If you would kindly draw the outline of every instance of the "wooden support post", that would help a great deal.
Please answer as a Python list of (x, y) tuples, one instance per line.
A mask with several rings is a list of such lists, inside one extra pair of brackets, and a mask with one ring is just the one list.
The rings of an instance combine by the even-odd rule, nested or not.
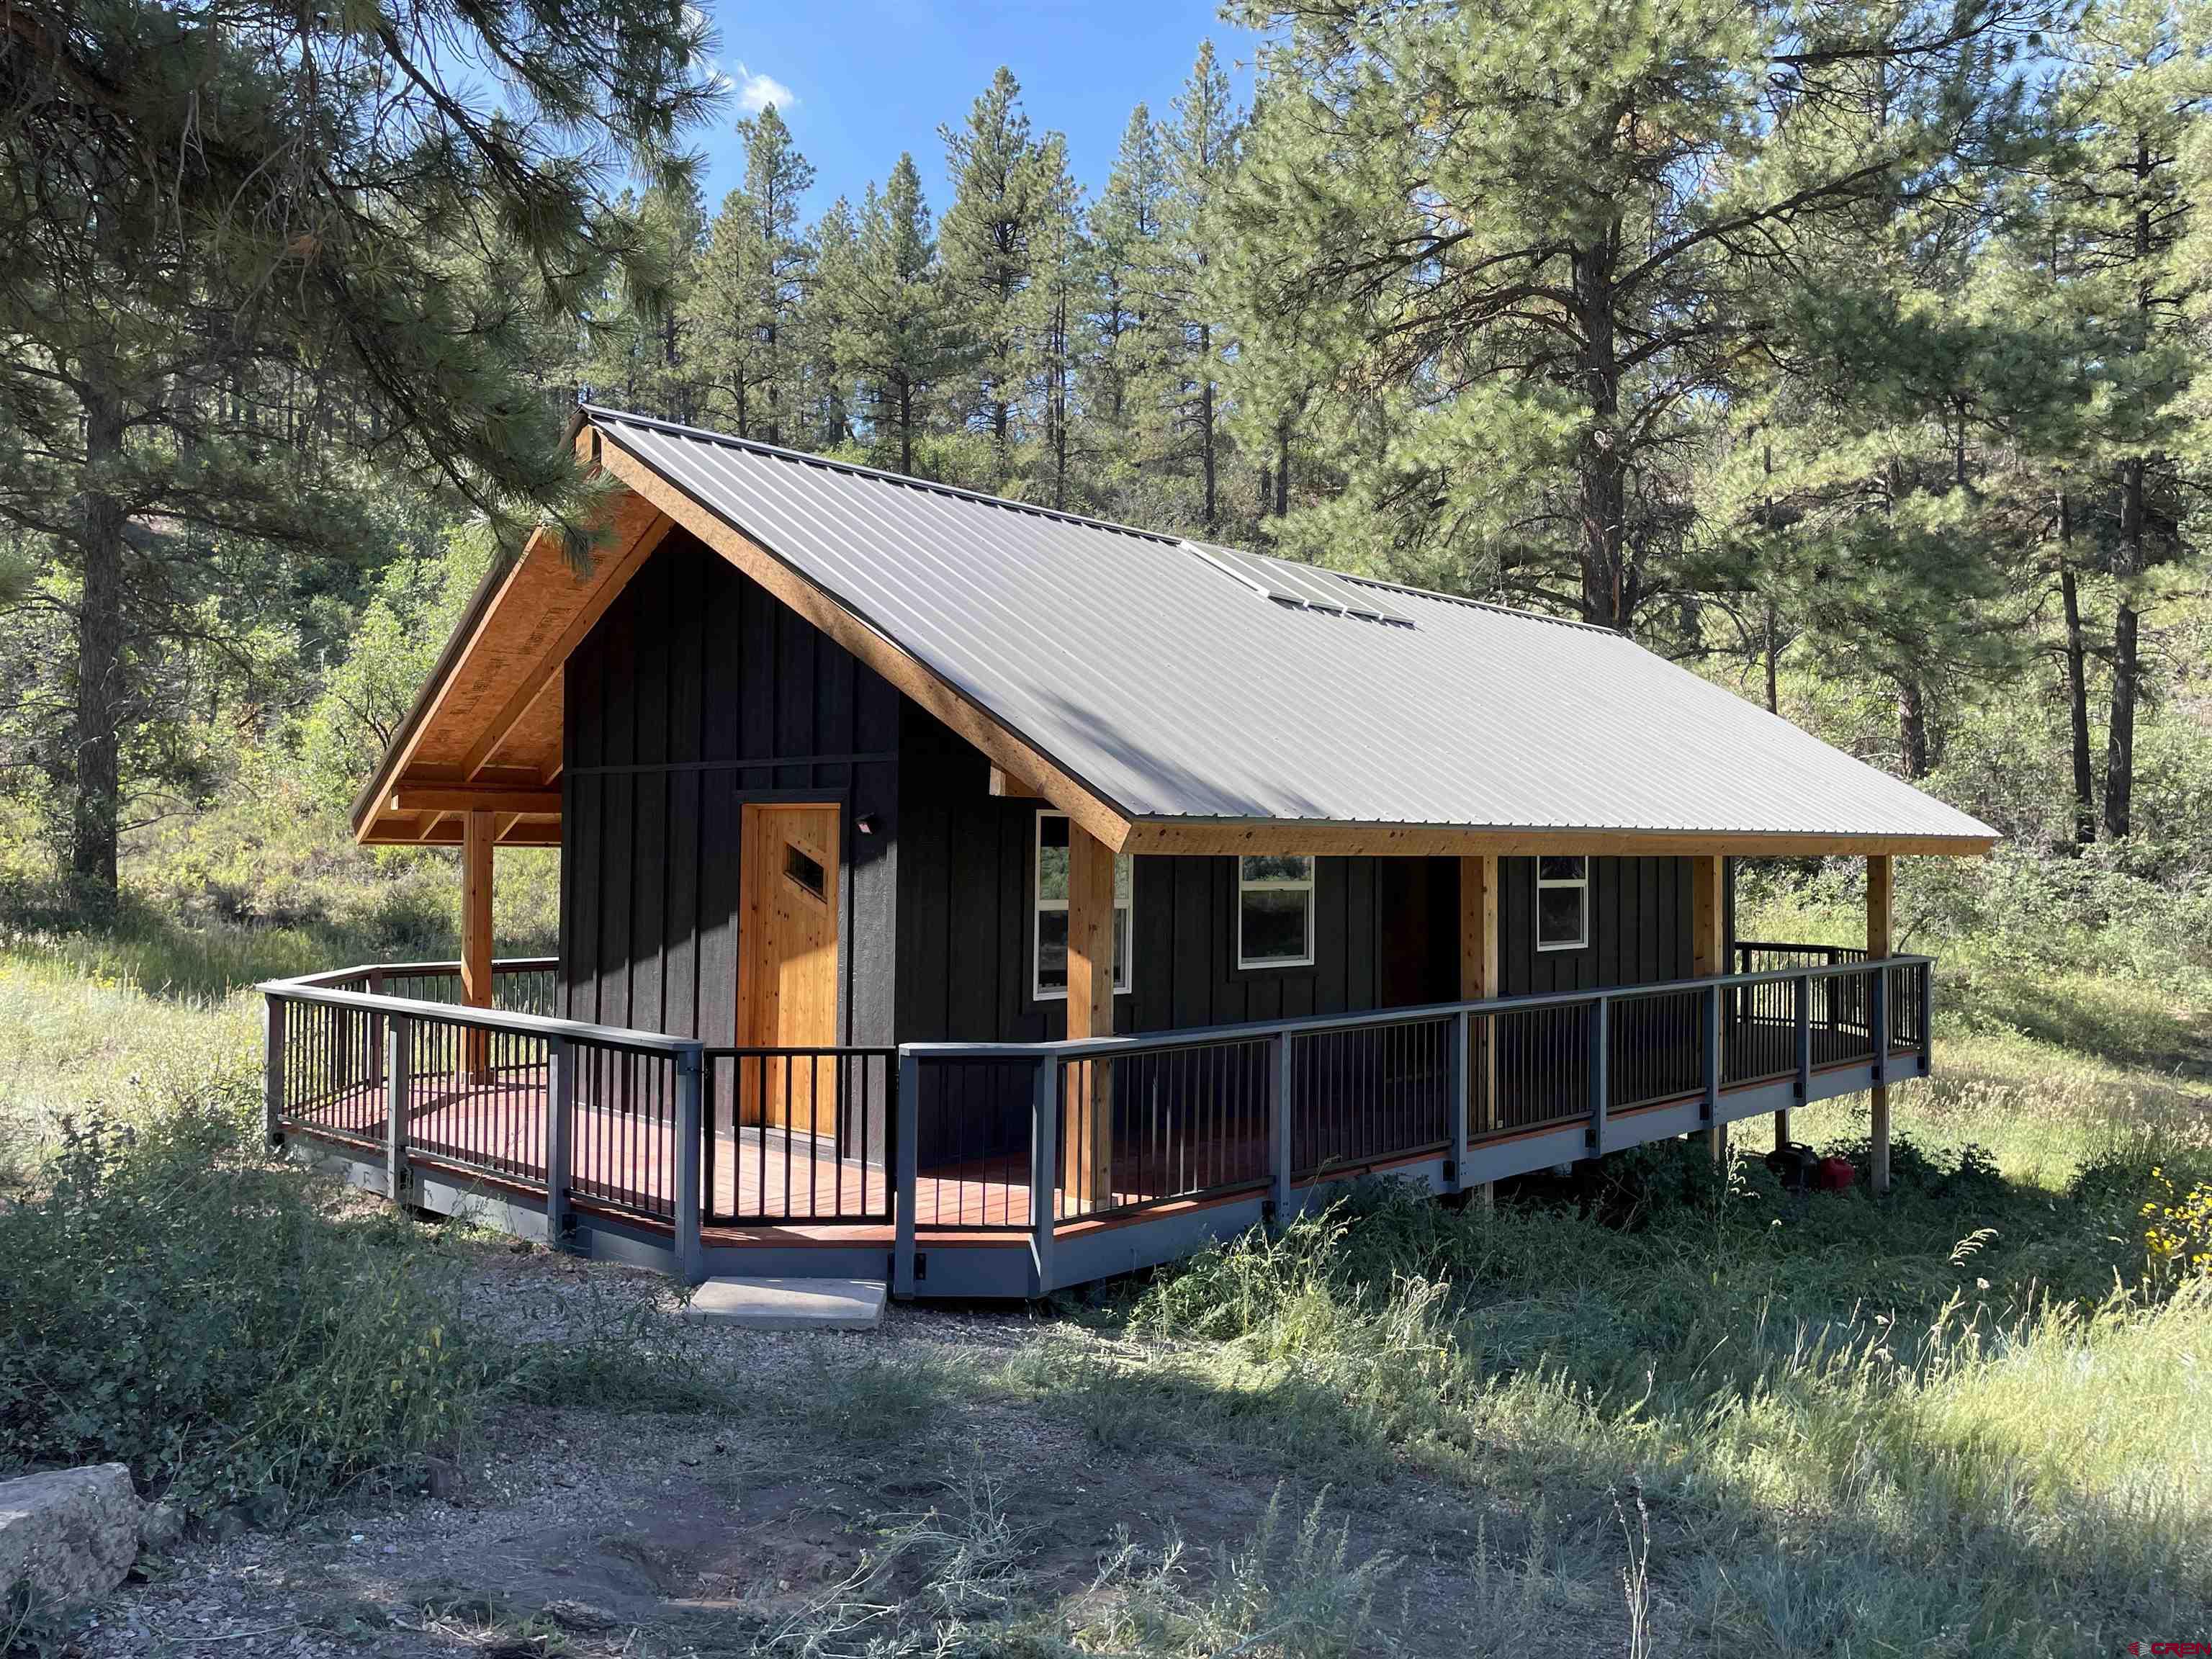
[(1293, 1039), (1288, 1032), (1281, 1032), (1272, 1038), (1269, 1122), (1270, 1136), (1271, 1201), (1273, 1222), (1278, 1228), (1288, 1225), (1291, 1214), (1293, 1067)]
[(283, 1145), (282, 1121), (286, 1093), (286, 1006), (280, 998), (265, 995), (264, 1014), (264, 1142), (271, 1148)]
[(1468, 1188), (1468, 1173), (1470, 1164), (1469, 1112), (1470, 1094), (1471, 1024), (1474, 1017), (1464, 1012), (1453, 1015), (1449, 1030), (1448, 1074), (1449, 1189), (1462, 1193)]
[(1589, 1155), (1596, 1158), (1606, 1152), (1606, 1128), (1609, 1083), (1609, 1000), (1600, 996), (1589, 1006), (1587, 1065), (1590, 1123), (1586, 1132)]
[(702, 1236), (702, 1194), (701, 1189), (703, 1114), (703, 1053), (698, 1046), (682, 1048), (676, 1059), (677, 1102), (674, 1157), (674, 1226), (677, 1275), (682, 1284), (696, 1284), (704, 1277)]
[(1059, 1084), (1061, 1063), (1059, 1054), (1048, 1053), (1037, 1060), (1033, 1085), (1030, 1186), (1030, 1234), (1036, 1295), (1046, 1296), (1054, 1288), (1055, 1173), (1059, 1166)]
[[(1502, 995), (1498, 921), (1498, 859), (1493, 854), (1461, 858), (1461, 999), (1468, 1001), (1486, 1000)], [(1492, 1017), (1473, 1016), (1463, 1080), (1471, 1100), (1462, 1104), (1462, 1120), (1472, 1132), (1487, 1134), (1498, 1127), (1496, 1056)], [(1461, 1172), (1456, 1184), (1466, 1190), (1467, 1148), (1462, 1144), (1454, 1153)], [(1480, 1200), (1486, 1208), (1494, 1203), (1494, 1182), (1480, 1183)]]
[(921, 1088), (921, 1061), (915, 1054), (902, 1049), (899, 1056), (892, 1122), (894, 1139), (893, 1154), (896, 1174), (892, 1293), (904, 1299), (914, 1296), (919, 1275), (917, 1258), (918, 1118)]
[(386, 1113), (385, 1157), (388, 1197), (395, 1203), (403, 1202), (407, 1176), (408, 1132), (412, 1088), (410, 1079), (412, 1020), (405, 1016), (392, 1016), (386, 1019), (384, 1079)]
[[(1724, 860), (1719, 856), (1702, 856), (1692, 860), (1692, 972), (1700, 979), (1725, 974)], [(1716, 1164), (1724, 1166), (1728, 1160), (1728, 1127), (1718, 1113), (1717, 1091), (1709, 1091), (1708, 1132), (1710, 1153)], [(1718, 1054), (1708, 1057), (1709, 1065), (1717, 1070)]]
[[(1881, 963), (1892, 955), (1893, 866), (1891, 855), (1876, 854), (1867, 859), (1867, 955), (1870, 962)], [(1890, 1109), (1887, 1082), (1876, 1081), (1872, 1089), (1871, 1160), (1870, 1179), (1873, 1190), (1877, 1196), (1887, 1194), (1890, 1185)]]
[[(1112, 851), (1071, 817), (1069, 823), (1068, 926), (1066, 1035), (1071, 1041), (1113, 1035), (1114, 1025), (1115, 859)], [(1112, 1061), (1093, 1055), (1075, 1070), (1083, 1092), (1064, 1150), (1065, 1185), (1072, 1201), (1091, 1209), (1112, 1203), (1113, 1090)]]
[(571, 1134), (574, 1060), (566, 1038), (556, 1036), (548, 1041), (544, 1132), (545, 1211), (548, 1248), (560, 1249), (567, 1232), (569, 1215), (568, 1191), (571, 1179)]
[[(489, 1009), (492, 1005), (492, 912), (495, 813), (477, 809), (463, 813), (461, 939), (462, 1000), (466, 1006)], [(471, 1081), (483, 1079), (488, 1062), (489, 1033), (475, 1028), (464, 1029), (464, 1073)]]

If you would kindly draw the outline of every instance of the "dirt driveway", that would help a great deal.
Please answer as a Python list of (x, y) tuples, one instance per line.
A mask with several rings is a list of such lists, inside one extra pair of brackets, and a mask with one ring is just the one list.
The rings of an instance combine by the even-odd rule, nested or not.
[(572, 1336), (562, 1321), (645, 1320), (706, 1392), (672, 1409), (635, 1372), (593, 1378), (593, 1392), (619, 1401), (629, 1385), (648, 1408), (509, 1407), (428, 1492), (386, 1492), (302, 1519), (284, 1531), (192, 1541), (117, 1595), (78, 1644), (86, 1656), (725, 1655), (969, 1651), (1211, 1651), (1466, 1653), (1618, 1649), (1626, 1631), (1617, 1564), (1541, 1554), (1511, 1509), (1397, 1469), (1328, 1489), (1243, 1443), (1163, 1450), (1133, 1442), (1079, 1392), (1024, 1385), (1069, 1368), (1140, 1365), (1112, 1337), (1024, 1311), (894, 1309), (872, 1334), (707, 1331), (668, 1319), (661, 1281), (617, 1268), (489, 1250), (480, 1271), (485, 1307), (552, 1341)]

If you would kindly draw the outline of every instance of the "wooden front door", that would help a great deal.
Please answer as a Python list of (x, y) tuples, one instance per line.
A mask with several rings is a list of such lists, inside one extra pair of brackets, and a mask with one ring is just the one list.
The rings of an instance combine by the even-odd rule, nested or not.
[[(740, 1045), (754, 1048), (828, 1048), (836, 1043), (840, 809), (836, 804), (750, 804), (744, 806), (738, 1028)], [(794, 1058), (738, 1062), (739, 1121), (832, 1136), (836, 1115), (835, 1063)]]

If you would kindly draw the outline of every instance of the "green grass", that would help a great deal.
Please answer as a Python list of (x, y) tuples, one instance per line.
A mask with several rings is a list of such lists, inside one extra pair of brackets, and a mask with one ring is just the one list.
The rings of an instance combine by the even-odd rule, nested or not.
[[(1571, 1182), (1519, 1182), (1491, 1214), (1365, 1192), (1346, 1208), (1064, 1306), (1036, 1338), (954, 1374), (943, 1353), (911, 1343), (837, 1366), (775, 1406), (777, 1419), (827, 1448), (865, 1439), (879, 1457), (925, 1462), (967, 1438), (969, 1413), (1013, 1408), (1134, 1468), (1172, 1457), (1242, 1482), (1328, 1486), (1333, 1513), (1370, 1515), (1441, 1483), (1483, 1517), (1466, 1548), (1482, 1627), (1502, 1653), (1618, 1644), (1636, 1594), (1621, 1575), (1643, 1559), (1642, 1609), (1667, 1646), (1755, 1652), (2108, 1652), (2147, 1633), (2202, 1630), (2211, 1617), (2212, 1292), (2149, 1270), (2142, 1211), (2161, 1168), (2182, 1188), (2212, 1176), (2211, 1003), (2185, 974), (2137, 979), (2023, 963), (1972, 944), (1942, 952), (1936, 1079), (1896, 1090), (1898, 1190), (1801, 1198), (1783, 1193), (1759, 1164), (1767, 1126), (1742, 1126), (1732, 1179), (1686, 1143), (1625, 1154)], [(908, 1621), (986, 1649), (1213, 1653), (1259, 1635), (1286, 1651), (1376, 1652), (1390, 1644), (1374, 1570), (1324, 1525), (1270, 1522), (1243, 1559), (1183, 1559), (1172, 1543), (1112, 1551), (1091, 1593), (1059, 1604), (994, 1563), (1024, 1493), (998, 1492), (890, 1541)], [(170, 927), (0, 946), (0, 1123), (33, 1126), (16, 1167), (26, 1176), (63, 1118), (93, 1111), (150, 1127), (194, 1081), (249, 1096), (258, 1048), (249, 982), (322, 945), (312, 930)], [(726, 1412), (736, 1395), (650, 1309), (624, 1300), (571, 1309), (574, 1341), (500, 1359), (498, 1387), (587, 1407)], [(1797, 1113), (1796, 1137), (1833, 1148), (1866, 1135), (1861, 1097)], [(808, 1610), (793, 1644), (860, 1618), (886, 1581), (874, 1578)], [(363, 1235), (374, 1269), (440, 1247), (412, 1231)], [(388, 1454), (311, 1450), (313, 1468), (342, 1470)]]

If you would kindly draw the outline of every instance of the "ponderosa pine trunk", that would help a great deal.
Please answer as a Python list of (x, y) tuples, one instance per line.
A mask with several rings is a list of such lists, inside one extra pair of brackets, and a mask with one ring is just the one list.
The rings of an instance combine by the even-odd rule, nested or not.
[(2065, 657), (2075, 812), (2074, 842), (2078, 848), (2094, 843), (2098, 833), (2086, 676), (2086, 655), (2077, 578), (2071, 559), (2071, 519), (2069, 498), (2062, 491), (2059, 500), (2060, 586), (2065, 629)]
[(1929, 750), (1923, 691), (1917, 681), (1908, 679), (1900, 684), (1897, 701), (1901, 763), (1907, 779), (1917, 781), (1926, 777), (1929, 769)]
[(1588, 425), (1577, 459), (1577, 501), (1581, 546), (1581, 603), (1584, 620), (1625, 633), (1632, 606), (1625, 567), (1625, 515), (1627, 471), (1617, 434), (1620, 384), (1613, 323), (1613, 283), (1617, 252), (1613, 234), (1601, 245), (1578, 250), (1574, 259), (1574, 287), (1582, 337), (1580, 375)]
[(2107, 839), (2124, 839), (2130, 832), (2133, 738), (2139, 685), (2139, 615), (2132, 601), (2131, 582), (2142, 571), (2146, 464), (2139, 456), (2122, 463), (2120, 538), (2114, 553), (2114, 574), (2117, 579), (2112, 647), (2111, 702), (2108, 723), (2103, 824)]
[(1204, 522), (1210, 532), (1217, 521), (1217, 478), (1215, 387), (1211, 374), (1212, 360), (1210, 325), (1200, 325), (1200, 416), (1203, 482)]
[(118, 845), (120, 813), (119, 733), (124, 716), (123, 640), (124, 535), (128, 514), (124, 502), (101, 487), (103, 471), (121, 459), (125, 427), (123, 404), (99, 368), (85, 370), (86, 488), (80, 500), (79, 532), (82, 581), (76, 617), (77, 656), (74, 716), (67, 756), (70, 809), (70, 874), (81, 900), (101, 910), (112, 907), (118, 893)]

